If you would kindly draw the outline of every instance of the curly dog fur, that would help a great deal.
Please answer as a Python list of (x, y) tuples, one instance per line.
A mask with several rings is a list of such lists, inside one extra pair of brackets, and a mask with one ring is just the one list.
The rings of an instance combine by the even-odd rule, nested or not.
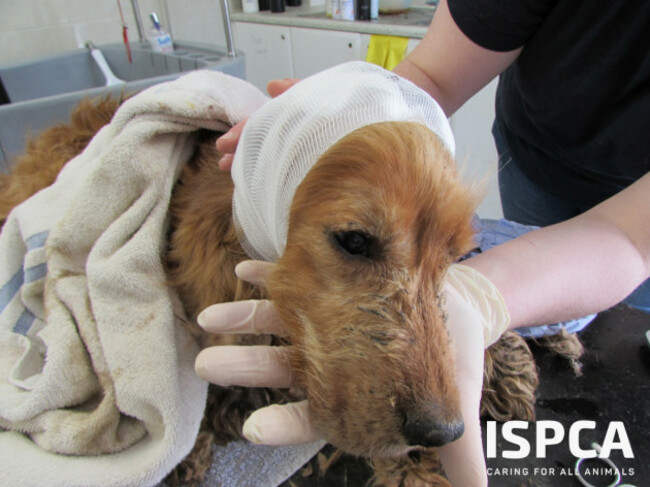
[[(447, 485), (434, 449), (436, 441), (447, 442), (451, 437), (413, 442), (403, 426), (411, 420), (457, 432), (462, 421), (454, 378), (454, 360), (441, 306), (441, 281), (448, 265), (473, 247), (471, 220), (477, 200), (472, 190), (461, 183), (451, 158), (426, 128), (410, 123), (388, 123), (365, 127), (343, 138), (322, 156), (297, 190), (292, 207), (287, 247), (265, 290), (237, 281), (233, 268), (247, 257), (239, 244), (231, 216), (232, 184), (230, 177), (215, 166), (219, 156), (214, 145), (215, 133), (202, 133), (194, 156), (183, 170), (175, 188), (170, 209), (172, 219), (166, 263), (169, 282), (179, 293), (192, 329), (202, 346), (229, 343), (274, 343), (277, 339), (266, 336), (207, 336), (194, 324), (199, 311), (213, 303), (264, 297), (273, 299), (288, 327), (293, 353), (289, 359), (297, 372), (296, 389), (288, 392), (264, 389), (211, 388), (205, 418), (193, 452), (169, 477), (176, 483), (201, 481), (210, 464), (213, 442), (223, 443), (240, 436), (243, 421), (255, 408), (301, 395), (310, 398), (312, 422), (328, 441), (347, 452), (372, 458), (375, 484), (389, 486)], [(49, 129), (29, 143), (24, 155), (17, 159), (11, 175), (0, 175), (0, 224), (14, 206), (53, 182), (63, 165), (82, 150), (96, 132), (109, 121), (121, 101), (108, 98), (93, 102), (84, 101), (73, 114), (71, 123)], [(485, 379), (482, 413), (499, 420), (533, 419), (537, 372), (528, 346), (518, 335), (509, 332), (486, 352)]]

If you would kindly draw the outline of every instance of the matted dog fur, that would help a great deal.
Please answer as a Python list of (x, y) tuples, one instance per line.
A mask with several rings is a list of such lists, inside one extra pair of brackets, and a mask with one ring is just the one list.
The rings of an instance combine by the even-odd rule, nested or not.
[[(212, 460), (212, 445), (241, 437), (242, 424), (249, 413), (267, 404), (309, 397), (313, 423), (326, 439), (343, 451), (372, 459), (375, 485), (391, 486), (448, 485), (433, 447), (455, 438), (462, 421), (454, 378), (453, 355), (444, 321), (441, 285), (447, 266), (473, 247), (471, 220), (477, 200), (472, 190), (461, 184), (453, 160), (427, 128), (413, 123), (387, 123), (364, 127), (343, 138), (322, 156), (297, 190), (293, 203), (286, 250), (264, 290), (236, 280), (233, 267), (247, 258), (239, 243), (232, 220), (232, 184), (229, 174), (218, 170), (214, 133), (202, 133), (194, 156), (182, 172), (173, 193), (170, 209), (172, 220), (166, 261), (169, 284), (179, 292), (190, 326), (203, 347), (218, 344), (283, 343), (271, 336), (208, 336), (194, 323), (200, 310), (214, 303), (265, 297), (273, 299), (288, 327), (292, 353), (289, 358), (296, 375), (296, 387), (290, 391), (211, 387), (203, 423), (194, 449), (167, 479), (173, 483), (196, 483), (203, 480)], [(52, 184), (63, 165), (85, 147), (95, 133), (110, 120), (121, 101), (109, 98), (81, 102), (69, 124), (52, 127), (30, 142), (25, 153), (16, 160), (11, 175), (0, 175), (0, 225), (12, 208), (42, 188)], [(537, 371), (529, 348), (520, 336), (509, 331), (486, 352), (482, 413), (501, 421), (515, 418), (533, 421)], [(450, 434), (433, 438), (404, 433), (407, 422), (436, 424)], [(576, 338), (564, 336), (559, 342), (573, 344), (565, 354), (574, 358), (578, 353)]]

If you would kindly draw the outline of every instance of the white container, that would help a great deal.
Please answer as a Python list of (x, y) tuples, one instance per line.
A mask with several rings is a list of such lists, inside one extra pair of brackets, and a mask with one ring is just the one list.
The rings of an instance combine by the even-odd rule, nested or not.
[(370, 18), (373, 20), (378, 19), (379, 15), (379, 0), (371, 0)]
[(331, 0), (331, 18), (336, 19), (341, 19), (341, 0)]
[(395, 13), (406, 12), (410, 7), (412, 3), (412, 0), (378, 0), (378, 4), (379, 12), (388, 14)]
[(355, 20), (354, 9), (354, 0), (340, 0), (340, 20), (346, 20), (353, 21)]
[(244, 13), (255, 13), (259, 12), (259, 7), (258, 0), (242, 0), (242, 9)]
[(172, 40), (170, 34), (164, 31), (154, 11), (154, 13), (149, 14), (153, 24), (148, 39), (153, 51), (161, 53), (168, 53), (173, 52), (174, 49)]
[(152, 32), (152, 35), (148, 39), (153, 51), (163, 53), (169, 53), (174, 51), (172, 39), (169, 34), (163, 31), (155, 31), (157, 32)]

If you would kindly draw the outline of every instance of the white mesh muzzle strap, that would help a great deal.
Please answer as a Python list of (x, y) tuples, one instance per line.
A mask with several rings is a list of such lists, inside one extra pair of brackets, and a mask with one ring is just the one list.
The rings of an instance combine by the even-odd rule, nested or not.
[(366, 125), (390, 121), (406, 121), (422, 123), (434, 132), (453, 156), (455, 148), (453, 135), (446, 116), (437, 102), (424, 91), (406, 79), (375, 65), (359, 61), (342, 64), (302, 80), (283, 94), (267, 102), (249, 118), (239, 141), (232, 168), (232, 176), (235, 187), (233, 198), (233, 216), (243, 248), (251, 258), (275, 262), (283, 253), (286, 243), (290, 206), (297, 187), (320, 156), (344, 136)]

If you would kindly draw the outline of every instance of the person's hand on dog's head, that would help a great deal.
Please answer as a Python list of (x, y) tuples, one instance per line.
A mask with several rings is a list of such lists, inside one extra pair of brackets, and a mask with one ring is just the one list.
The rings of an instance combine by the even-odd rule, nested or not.
[[(217, 149), (223, 154), (218, 163), (219, 167), (222, 171), (230, 171), (233, 161), (236, 148), (247, 119), (245, 119), (235, 125), (223, 135), (217, 139), (216, 144)], [(271, 97), (276, 97), (283, 93), (292, 86), (301, 80), (298, 79), (289, 78), (280, 80), (273, 80), (268, 83), (267, 90)]]
[[(287, 362), (286, 347), (254, 346), (218, 346), (205, 349), (197, 356), (195, 367), (198, 376), (212, 383), (223, 386), (237, 385), (247, 387), (268, 387), (287, 388), (292, 385), (292, 372)], [(243, 435), (253, 443), (279, 446), (311, 442), (320, 439), (309, 422), (307, 401), (281, 405), (272, 405), (255, 411), (244, 424)], [(210, 333), (256, 333), (283, 336), (282, 322), (272, 302), (265, 300), (250, 300), (212, 305), (200, 313), (198, 320), (200, 326)], [(237, 266), (236, 273), (239, 279), (262, 286), (273, 264), (257, 261), (245, 261)]]
[[(443, 466), (453, 484), (469, 486), (488, 485), (482, 445), (479, 412), (483, 378), (484, 322), (484, 310), (466, 296), (467, 292), (453, 280), (445, 283), (446, 307), (449, 333), (455, 346), (457, 383), (460, 391), (461, 407), (465, 424), (465, 432), (460, 439), (439, 449)], [(222, 386), (237, 385), (247, 387), (291, 387), (293, 378), (292, 371), (288, 363), (286, 347), (252, 346), (218, 346), (205, 349), (196, 358), (196, 372), (201, 378)], [(244, 436), (254, 443), (279, 446), (310, 442), (320, 439), (309, 420), (309, 407), (307, 401), (283, 405), (273, 405), (254, 412), (244, 424)], [(199, 324), (207, 331), (213, 333), (256, 333), (284, 335), (282, 322), (272, 302), (265, 300), (250, 300), (209, 306), (199, 316)], [(236, 266), (237, 277), (257, 285), (263, 285), (274, 264), (256, 261), (247, 261)]]

